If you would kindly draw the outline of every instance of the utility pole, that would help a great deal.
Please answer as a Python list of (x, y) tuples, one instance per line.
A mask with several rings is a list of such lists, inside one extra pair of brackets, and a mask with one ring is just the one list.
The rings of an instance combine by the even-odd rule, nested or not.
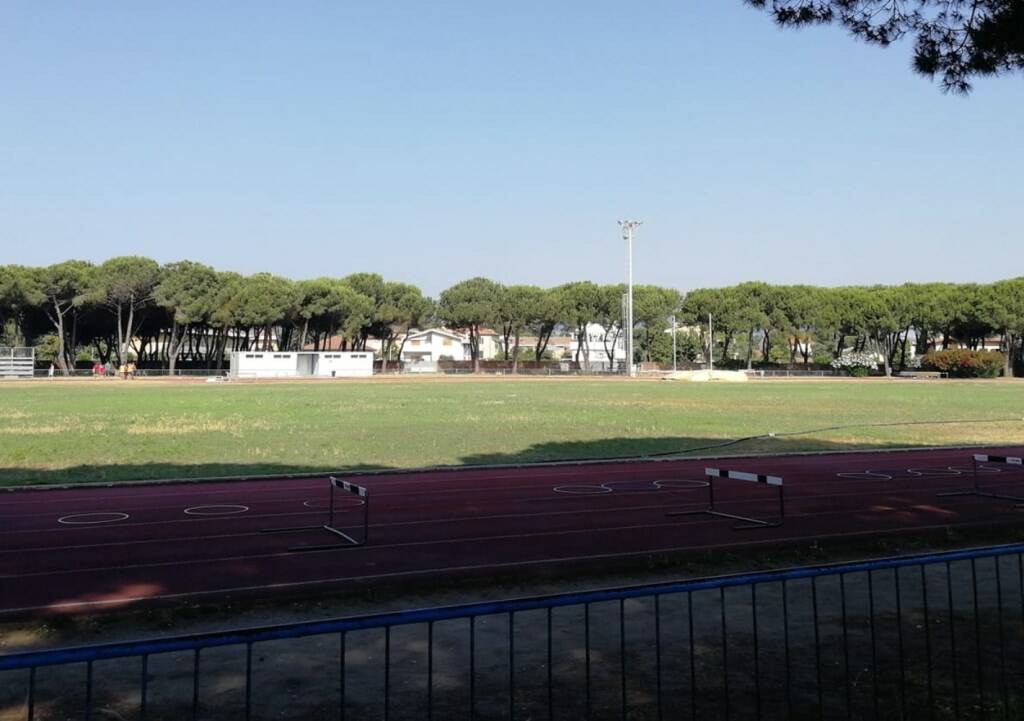
[(708, 322), (709, 333), (708, 344), (708, 355), (709, 371), (713, 371), (713, 349), (714, 345), (713, 336), (713, 325), (712, 316), (709, 312), (708, 317), (709, 321)]
[(627, 285), (626, 334), (626, 352), (627, 370), (629, 377), (635, 377), (633, 327), (633, 285), (632, 252), (633, 237), (634, 229), (641, 225), (643, 221), (627, 220), (617, 221), (622, 231), (622, 238), (627, 241)]
[(672, 360), (673, 372), (677, 372), (677, 357), (676, 342), (677, 324), (676, 315), (671, 315), (670, 319), (672, 327)]

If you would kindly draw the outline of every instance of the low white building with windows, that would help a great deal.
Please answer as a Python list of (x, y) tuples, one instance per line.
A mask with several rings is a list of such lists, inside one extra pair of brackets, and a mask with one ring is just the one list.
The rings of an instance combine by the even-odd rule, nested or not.
[(315, 377), (321, 378), (344, 377), (365, 377), (372, 376), (374, 371), (374, 357), (372, 352), (348, 352), (334, 351), (318, 352), (296, 351), (236, 351), (231, 353), (230, 374), (231, 378), (262, 378)]

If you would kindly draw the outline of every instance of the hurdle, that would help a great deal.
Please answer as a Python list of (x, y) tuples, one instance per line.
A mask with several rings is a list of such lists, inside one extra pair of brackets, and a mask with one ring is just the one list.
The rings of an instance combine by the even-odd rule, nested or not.
[[(360, 547), (366, 545), (368, 541), (368, 529), (369, 495), (367, 488), (332, 476), (329, 480), (329, 502), (328, 515), (326, 523), (318, 525), (262, 529), (260, 533), (290, 533), (307, 531), (322, 530), (326, 531), (344, 539), (345, 543), (339, 543), (291, 547), (287, 550), (294, 552), (339, 549)], [(348, 492), (360, 498), (362, 502), (362, 539), (357, 539), (334, 525), (335, 519), (335, 493), (336, 489)]]
[(973, 487), (968, 489), (938, 493), (937, 497), (973, 496), (1004, 500), (1015, 501), (1020, 507), (1024, 502), (1024, 497), (1004, 494), (993, 493), (982, 488), (980, 484), (979, 465), (985, 463), (1024, 466), (1024, 459), (1018, 457), (975, 454), (972, 456), (973, 470)]
[[(741, 523), (734, 526), (734, 530), (745, 530), (780, 527), (783, 523), (785, 516), (784, 486), (782, 477), (776, 476), (713, 468), (705, 468), (705, 476), (708, 481), (708, 506), (701, 510), (669, 512), (666, 517), (675, 517), (693, 515), (707, 515), (741, 521)], [(777, 488), (778, 515), (777, 519), (773, 521), (721, 511), (716, 508), (715, 487), (715, 480), (724, 479), (740, 480), (768, 485)]]

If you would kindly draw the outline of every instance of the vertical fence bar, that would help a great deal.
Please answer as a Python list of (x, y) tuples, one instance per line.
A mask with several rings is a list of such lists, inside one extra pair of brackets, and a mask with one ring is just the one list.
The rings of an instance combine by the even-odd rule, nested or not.
[(1017, 554), (1018, 566), (1018, 573), (1019, 593), (1022, 621), (1022, 625), (1024, 625), (1024, 554)]
[(662, 721), (663, 717), (662, 698), (662, 660), (661, 639), (660, 616), (660, 595), (654, 595), (654, 604), (655, 616), (654, 620), (655, 628), (655, 649), (656, 671), (656, 705), (657, 721)]
[(509, 670), (509, 716), (510, 720), (514, 721), (515, 715), (515, 656), (514, 633), (514, 612), (509, 612), (508, 617), (508, 638)]
[(199, 710), (199, 679), (200, 657), (200, 649), (194, 650), (193, 671), (193, 688), (192, 711), (192, 717), (193, 721), (197, 721)]
[(845, 680), (844, 685), (846, 712), (847, 719), (852, 719), (852, 692), (849, 645), (848, 640), (848, 625), (845, 574), (839, 573), (842, 640), (844, 664), (844, 672)]
[(34, 666), (29, 669), (29, 673), (26, 704), (27, 706), (27, 721), (34, 721), (35, 691), (35, 687), (36, 667)]
[(824, 717), (824, 701), (821, 674), (821, 658), (819, 620), (817, 593), (817, 581), (816, 577), (811, 577), (812, 604), (812, 615), (814, 635), (816, 687), (818, 702), (818, 715), (820, 720), (823, 721)]
[(695, 647), (692, 591), (687, 591), (688, 618), (689, 665), (690, 679), (690, 690), (691, 721), (696, 721), (697, 717), (697, 688), (696, 684)]
[(140, 698), (140, 712), (139, 717), (140, 721), (145, 721), (147, 713), (148, 691), (148, 654), (144, 654), (141, 658)]
[(759, 644), (757, 602), (757, 583), (751, 585), (752, 626), (755, 694), (755, 699), (756, 719), (762, 718), (762, 701), (759, 664)]
[(93, 661), (89, 660), (86, 665), (86, 687), (85, 710), (85, 717), (86, 721), (90, 721), (92, 717), (93, 695), (92, 691), (93, 679)]
[(625, 630), (624, 607), (625, 599), (619, 599), (619, 632), (620, 650), (621, 702), (621, 718), (626, 720), (627, 714), (627, 684), (626, 680), (627, 676)]
[(475, 718), (476, 697), (475, 692), (475, 626), (476, 616), (471, 616), (469, 620), (469, 655), (470, 659), (469, 682), (469, 717), (471, 721)]
[(554, 717), (553, 690), (553, 648), (552, 633), (553, 629), (552, 616), (552, 608), (548, 606), (546, 615), (547, 629), (547, 633), (546, 637), (547, 643), (547, 693), (548, 721), (553, 721)]
[(951, 564), (946, 561), (947, 599), (948, 605), (951, 658), (951, 677), (953, 689), (954, 713), (954, 718), (960, 719), (960, 707), (958, 673), (957, 655), (955, 625), (955, 609), (954, 605), (951, 572)]
[(894, 582), (896, 609), (897, 635), (897, 648), (900, 680), (899, 689), (901, 720), (905, 721), (907, 717), (906, 690), (906, 680), (903, 626), (901, 588), (899, 569), (894, 568)]
[(347, 633), (342, 631), (339, 635), (339, 717), (340, 721), (345, 721), (346, 717), (347, 693), (346, 653), (347, 641)]
[(585, 698), (586, 718), (590, 720), (592, 707), (591, 702), (591, 660), (590, 637), (590, 605), (588, 601), (584, 606), (585, 655)]
[(997, 623), (999, 639), (1000, 657), (1000, 689), (1002, 709), (1002, 714), (1004, 721), (1008, 718), (1008, 710), (1009, 702), (1006, 678), (1005, 633), (1004, 623), (1002, 582), (1000, 558), (996, 556), (994, 560), (997, 595)]
[(391, 640), (391, 627), (389, 624), (385, 629), (384, 669), (384, 721), (388, 721), (390, 714), (390, 670)]
[(935, 704), (932, 659), (932, 648), (930, 630), (930, 624), (927, 583), (927, 576), (925, 566), (921, 563), (920, 570), (922, 585), (922, 600), (923, 622), (925, 632), (926, 660), (926, 672), (928, 699), (929, 717), (930, 721), (935, 721)]
[(874, 593), (873, 580), (873, 571), (868, 569), (867, 576), (869, 624), (869, 629), (871, 652), (871, 666), (872, 688), (873, 697), (872, 700), (874, 716), (877, 720), (880, 716), (878, 660), (877, 649)]
[(984, 676), (981, 645), (982, 641), (980, 620), (981, 610), (979, 606), (976, 563), (976, 559), (970, 558), (971, 569), (973, 600), (975, 641), (976, 646), (977, 682), (977, 687), (979, 703), (980, 717), (983, 721), (987, 717), (985, 691), (984, 693)]
[(428, 637), (427, 642), (427, 715), (428, 721), (432, 721), (433, 717), (433, 670), (434, 648), (434, 638), (433, 634), (434, 626), (434, 621), (428, 621), (427, 628), (427, 633)]
[(246, 643), (246, 660), (245, 683), (245, 717), (246, 721), (251, 720), (251, 698), (252, 676), (252, 642)]
[(727, 643), (728, 635), (726, 609), (725, 586), (719, 587), (721, 624), (722, 630), (722, 658), (723, 674), (722, 679), (723, 683), (724, 717), (726, 721), (730, 719), (729, 672)]
[(788, 585), (785, 579), (782, 582), (783, 637), (784, 649), (785, 698), (787, 716), (792, 715), (793, 706), (792, 699), (792, 681), (789, 626), (788, 599)]

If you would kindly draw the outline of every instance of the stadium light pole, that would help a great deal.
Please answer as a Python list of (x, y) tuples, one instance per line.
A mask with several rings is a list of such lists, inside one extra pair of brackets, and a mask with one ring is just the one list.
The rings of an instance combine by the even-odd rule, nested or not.
[(627, 344), (626, 353), (627, 369), (629, 377), (635, 377), (635, 369), (633, 359), (634, 354), (633, 331), (633, 280), (632, 257), (633, 234), (635, 229), (642, 224), (642, 221), (628, 220), (617, 221), (622, 231), (622, 238), (627, 241), (627, 302), (626, 337)]

